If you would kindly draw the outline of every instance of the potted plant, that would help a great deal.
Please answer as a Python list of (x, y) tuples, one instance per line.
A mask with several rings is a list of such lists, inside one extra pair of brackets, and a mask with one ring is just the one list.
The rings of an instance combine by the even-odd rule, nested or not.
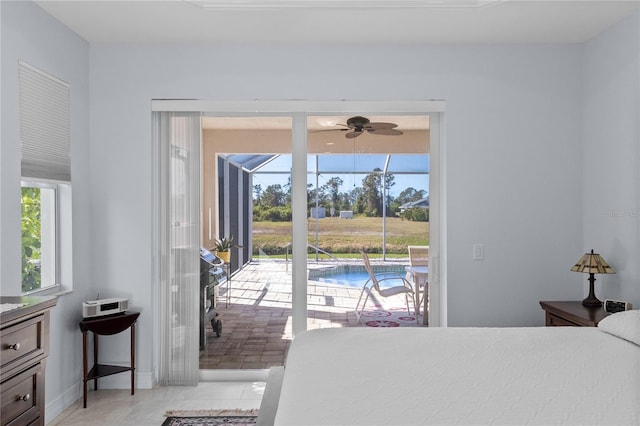
[(233, 244), (234, 236), (230, 235), (229, 237), (223, 237), (219, 239), (214, 240), (214, 246), (215, 254), (226, 263), (229, 263), (231, 254), (230, 249), (233, 248), (241, 248), (242, 246), (237, 245)]

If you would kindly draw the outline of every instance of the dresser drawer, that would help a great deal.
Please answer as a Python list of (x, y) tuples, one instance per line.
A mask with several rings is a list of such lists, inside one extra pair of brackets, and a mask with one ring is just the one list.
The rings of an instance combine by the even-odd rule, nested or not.
[(581, 325), (570, 321), (564, 318), (555, 315), (551, 313), (547, 313), (547, 326), (581, 326)]
[(43, 336), (45, 324), (45, 315), (39, 315), (21, 322), (15, 323), (0, 330), (1, 351), (0, 352), (0, 369), (4, 372), (14, 367), (37, 357), (45, 355), (45, 348)]
[(30, 424), (40, 417), (40, 409), (39, 404), (44, 403), (39, 399), (43, 397), (43, 376), (41, 362), (5, 381), (0, 386), (2, 390), (1, 395), (1, 426), (23, 425)]

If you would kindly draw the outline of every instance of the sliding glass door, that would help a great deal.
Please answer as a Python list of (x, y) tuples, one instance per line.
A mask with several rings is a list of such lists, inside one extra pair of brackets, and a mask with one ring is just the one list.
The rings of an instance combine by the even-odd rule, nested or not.
[(222, 268), (229, 276), (220, 278), (215, 290), (217, 294), (214, 319), (222, 325), (216, 333), (208, 322), (204, 324), (204, 338), (200, 353), (200, 368), (210, 373), (215, 370), (262, 369), (283, 365), (292, 336), (291, 231), (292, 220), (291, 191), (291, 117), (248, 116), (238, 117), (205, 115), (203, 119), (202, 204), (202, 247), (216, 251), (216, 241), (223, 237), (233, 238), (229, 262)]
[[(408, 315), (405, 297), (384, 298), (371, 294), (372, 299), (362, 312), (355, 313), (361, 292), (369, 277), (363, 266), (362, 250), (368, 253), (375, 273), (404, 277), (408, 259), (408, 245), (429, 246), (429, 117), (425, 115), (365, 115), (328, 116), (324, 115), (309, 116), (307, 122), (308, 159), (307, 163), (308, 211), (308, 236), (309, 248), (307, 289), (309, 293), (308, 304), (309, 328), (365, 326), (380, 327), (416, 326), (423, 323), (411, 303), (412, 312)], [(401, 279), (386, 279), (383, 284), (403, 284)]]
[[(201, 196), (198, 185), (200, 158), (199, 144), (202, 133), (199, 113), (171, 113), (171, 111), (197, 111), (217, 117), (264, 116), (287, 118), (290, 123), (289, 143), (291, 158), (291, 247), (287, 254), (293, 262), (286, 266), (291, 282), (292, 302), (290, 316), (293, 337), (307, 329), (310, 316), (307, 260), (309, 243), (321, 249), (323, 236), (318, 228), (322, 206), (324, 215), (349, 222), (349, 211), (355, 216), (360, 208), (354, 200), (347, 204), (344, 194), (361, 185), (368, 177), (379, 190), (377, 207), (372, 204), (365, 206), (380, 215), (380, 243), (376, 248), (385, 259), (394, 249), (388, 219), (399, 211), (399, 206), (391, 203), (401, 195), (390, 190), (389, 174), (394, 174), (399, 181), (400, 174), (413, 173), (415, 181), (406, 187), (413, 196), (422, 195), (428, 187), (429, 207), (429, 226), (427, 231), (416, 232), (430, 244), (431, 326), (443, 325), (446, 314), (440, 306), (446, 295), (444, 270), (439, 266), (447, 262), (441, 253), (442, 242), (447, 240), (442, 232), (440, 191), (444, 187), (440, 159), (444, 156), (440, 149), (440, 111), (444, 111), (444, 102), (309, 102), (304, 101), (252, 102), (154, 101), (153, 107), (156, 114), (158, 146), (154, 146), (156, 171), (157, 232), (155, 245), (157, 254), (156, 273), (161, 284), (157, 297), (160, 307), (158, 336), (160, 376), (162, 383), (193, 383), (198, 371), (198, 276), (197, 249), (207, 236), (214, 239), (218, 234), (201, 229)], [(399, 151), (400, 134), (376, 135), (367, 131), (355, 137), (345, 136), (355, 130), (347, 122), (350, 118), (365, 115), (370, 121), (397, 124), (398, 131), (409, 134), (411, 129), (401, 130), (400, 124), (409, 117), (420, 117), (428, 122), (428, 150)], [(319, 140), (316, 135), (329, 132), (314, 132), (314, 119), (327, 116), (328, 111), (347, 129), (333, 132), (339, 138), (330, 145), (324, 136)], [(415, 170), (394, 170), (394, 160), (406, 165), (411, 162), (406, 154), (422, 166)], [(331, 155), (350, 156), (353, 169), (339, 170), (337, 158)], [(382, 166), (363, 168), (368, 155), (383, 157)], [(211, 214), (204, 214), (203, 221), (216, 222), (220, 218), (213, 209)], [(309, 183), (313, 186), (319, 201), (309, 199)], [(223, 202), (242, 203), (249, 201), (222, 197)], [(327, 199), (320, 203), (321, 187), (325, 190)], [(249, 229), (237, 226), (238, 233), (249, 233)], [(371, 138), (371, 146), (365, 147), (367, 138)], [(324, 302), (332, 304), (331, 298), (327, 297)]]

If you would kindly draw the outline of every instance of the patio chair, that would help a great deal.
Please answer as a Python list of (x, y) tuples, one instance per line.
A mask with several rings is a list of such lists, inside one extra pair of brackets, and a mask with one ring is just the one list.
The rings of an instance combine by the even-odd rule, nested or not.
[[(408, 248), (410, 266), (429, 266), (429, 246), (420, 246), (410, 245)], [(412, 274), (411, 272), (407, 272), (406, 279), (413, 283), (414, 287), (417, 290), (426, 285), (428, 281), (428, 276), (423, 274)]]
[[(366, 252), (362, 251), (365, 269), (370, 277), (363, 287), (354, 311), (359, 324), (359, 322), (369, 297), (374, 290), (379, 296), (384, 298), (402, 294), (404, 294), (408, 313), (411, 314), (409, 303), (410, 298), (414, 304), (414, 313), (415, 307), (414, 292), (410, 282), (407, 279), (396, 273), (374, 273), (370, 263), (369, 258)], [(399, 281), (399, 284), (391, 287), (382, 288), (380, 283), (391, 280)], [(365, 293), (367, 294), (360, 308), (360, 303)], [(418, 321), (417, 314), (416, 321)]]
[(411, 266), (429, 266), (429, 246), (419, 246), (411, 245), (408, 246), (409, 260)]

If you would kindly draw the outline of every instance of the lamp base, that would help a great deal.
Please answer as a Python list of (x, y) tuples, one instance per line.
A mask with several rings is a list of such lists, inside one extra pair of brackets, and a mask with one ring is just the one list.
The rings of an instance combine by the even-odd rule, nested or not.
[(593, 273), (590, 273), (589, 280), (589, 296), (582, 301), (583, 306), (588, 307), (601, 307), (602, 303), (595, 295), (594, 288), (595, 278)]

